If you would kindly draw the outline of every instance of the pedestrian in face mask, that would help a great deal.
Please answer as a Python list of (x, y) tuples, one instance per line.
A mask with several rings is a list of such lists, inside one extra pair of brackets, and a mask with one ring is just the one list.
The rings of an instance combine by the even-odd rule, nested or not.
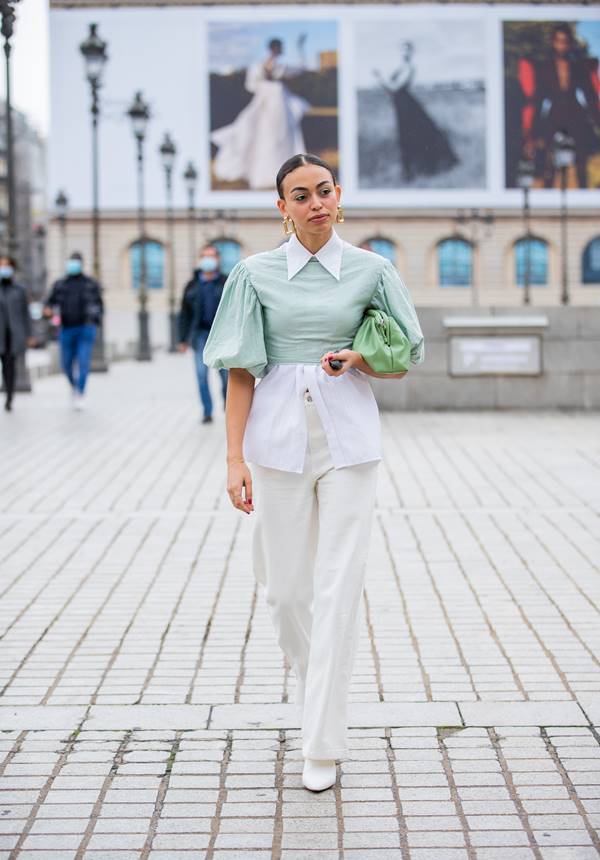
[(80, 253), (74, 252), (66, 262), (66, 275), (55, 283), (45, 304), (44, 315), (50, 318), (54, 308), (58, 309), (61, 320), (59, 338), (62, 367), (71, 387), (72, 402), (76, 409), (83, 409), (86, 384), (91, 362), (91, 358), (97, 327), (101, 321), (103, 313), (103, 303), (99, 284), (83, 272), (83, 259)]
[(31, 335), (31, 323), (25, 289), (14, 281), (16, 263), (11, 256), (0, 256), (0, 358), (2, 366), (2, 378), (5, 396), (5, 411), (11, 411), (15, 385), (17, 360), (25, 351), (27, 346), (34, 346), (35, 342)]
[[(183, 352), (190, 346), (194, 352), (195, 365), (200, 396), (203, 409), (202, 424), (212, 423), (213, 403), (208, 382), (208, 367), (204, 364), (202, 355), (219, 303), (226, 278), (220, 270), (220, 256), (217, 248), (208, 244), (201, 250), (193, 277), (188, 283), (184, 290), (179, 318), (179, 349)], [(223, 400), (225, 401), (227, 386), (227, 370), (220, 370), (220, 375)]]

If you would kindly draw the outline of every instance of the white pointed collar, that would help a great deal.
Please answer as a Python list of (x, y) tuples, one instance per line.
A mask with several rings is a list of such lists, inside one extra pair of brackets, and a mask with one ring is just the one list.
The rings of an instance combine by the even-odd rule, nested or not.
[(314, 256), (321, 264), (336, 280), (340, 280), (342, 258), (344, 243), (334, 230), (330, 239), (316, 254), (312, 254), (299, 240), (295, 234), (291, 236), (286, 245), (288, 280), (292, 279)]

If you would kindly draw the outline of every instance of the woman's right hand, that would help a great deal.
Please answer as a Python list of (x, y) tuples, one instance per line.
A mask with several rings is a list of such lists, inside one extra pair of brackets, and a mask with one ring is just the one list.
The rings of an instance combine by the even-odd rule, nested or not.
[(227, 492), (233, 506), (239, 510), (249, 514), (254, 510), (252, 499), (252, 478), (251, 473), (246, 463), (242, 460), (228, 462), (227, 488)]

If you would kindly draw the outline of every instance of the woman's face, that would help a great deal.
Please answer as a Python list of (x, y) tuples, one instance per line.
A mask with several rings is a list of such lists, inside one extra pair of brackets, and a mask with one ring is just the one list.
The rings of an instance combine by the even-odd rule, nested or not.
[(565, 56), (569, 51), (571, 47), (571, 43), (566, 33), (557, 30), (553, 38), (552, 45), (555, 53), (560, 56)]
[(300, 166), (286, 176), (283, 182), (283, 198), (277, 201), (278, 208), (284, 217), (288, 216), (292, 219), (297, 233), (315, 236), (326, 234), (331, 231), (336, 220), (337, 209), (341, 194), (341, 188), (335, 185), (331, 174), (326, 168), (312, 164)]

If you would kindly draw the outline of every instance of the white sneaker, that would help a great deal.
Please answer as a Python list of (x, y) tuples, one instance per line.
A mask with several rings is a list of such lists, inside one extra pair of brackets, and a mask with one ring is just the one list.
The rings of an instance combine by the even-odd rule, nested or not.
[(86, 407), (86, 401), (84, 393), (77, 392), (74, 402), (74, 408), (78, 411), (83, 411)]
[(304, 787), (312, 791), (317, 792), (325, 790), (333, 786), (336, 781), (336, 765), (334, 760), (319, 760), (306, 758), (303, 771), (302, 780)]

